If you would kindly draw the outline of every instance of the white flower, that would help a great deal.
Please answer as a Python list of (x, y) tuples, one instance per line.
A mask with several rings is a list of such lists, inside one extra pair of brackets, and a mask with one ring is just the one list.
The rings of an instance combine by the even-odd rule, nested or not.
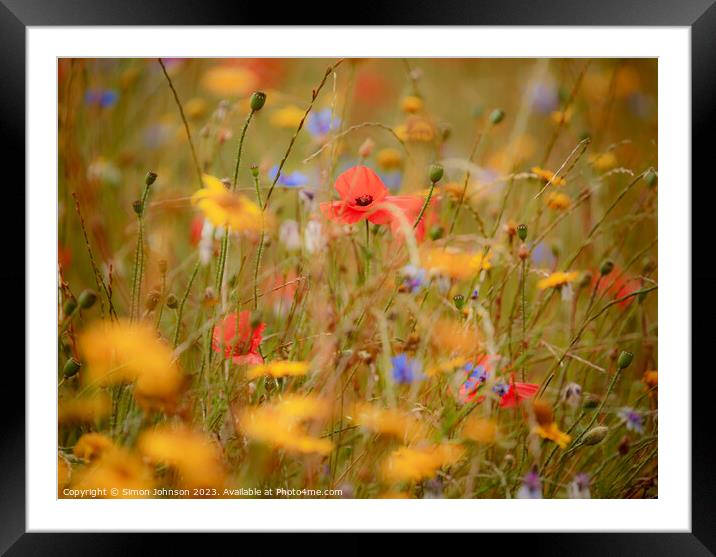
[(304, 243), (307, 253), (312, 254), (318, 252), (324, 249), (326, 244), (326, 239), (322, 233), (322, 226), (320, 222), (312, 220), (307, 223), (304, 234)]
[(213, 252), (213, 248), (214, 226), (205, 218), (201, 233), (201, 236), (198, 248), (199, 250), (199, 257), (202, 265), (206, 265), (210, 262)]
[(279, 230), (279, 240), (289, 252), (292, 252), (300, 250), (301, 242), (298, 223), (294, 220), (289, 219), (282, 223)]

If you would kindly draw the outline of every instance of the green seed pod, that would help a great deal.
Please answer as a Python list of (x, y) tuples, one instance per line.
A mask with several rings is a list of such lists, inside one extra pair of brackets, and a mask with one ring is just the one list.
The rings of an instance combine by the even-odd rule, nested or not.
[(490, 120), (493, 125), (495, 125), (499, 124), (503, 120), (505, 116), (505, 112), (501, 109), (494, 109), (490, 115)]
[(173, 293), (172, 293), (167, 296), (166, 303), (167, 307), (171, 309), (176, 309), (178, 306), (178, 301), (176, 297)]
[(431, 164), (429, 168), (429, 178), (432, 183), (436, 183), (442, 179), (444, 172), (444, 170), (442, 166), (438, 164)]
[(455, 305), (458, 310), (460, 310), (464, 307), (465, 303), (465, 299), (463, 295), (462, 294), (458, 294), (453, 297), (454, 306)]
[(586, 397), (583, 404), (584, 409), (594, 409), (598, 407), (600, 402), (600, 400), (596, 397), (592, 395), (587, 397)]
[(641, 292), (637, 295), (637, 299), (639, 303), (643, 303), (645, 300), (647, 296), (648, 292)]
[(69, 315), (73, 314), (77, 307), (77, 303), (75, 299), (73, 298), (69, 298), (64, 302), (63, 307), (63, 312), (65, 316), (69, 316)]
[(614, 265), (613, 261), (609, 260), (605, 260), (601, 265), (600, 270), (601, 276), (605, 276), (609, 274), (613, 271), (614, 267)]
[(257, 313), (252, 314), (250, 324), (251, 328), (253, 329), (257, 327), (261, 324), (261, 315), (259, 312), (255, 312)]
[(263, 107), (265, 103), (266, 99), (266, 94), (262, 92), (258, 91), (252, 94), (250, 101), (250, 106), (252, 111), (255, 112), (260, 111)]
[(633, 353), (626, 351), (622, 351), (619, 355), (617, 362), (617, 366), (619, 370), (629, 367), (633, 360)]
[(250, 167), (251, 172), (253, 177), (256, 178), (259, 176), (259, 168), (257, 164), (252, 164)]
[(143, 215), (142, 214), (142, 204), (140, 200), (135, 200), (132, 204), (133, 209), (135, 213), (139, 216)]
[(147, 186), (151, 186), (156, 180), (157, 178), (157, 174), (151, 171), (149, 171), (146, 176), (145, 179), (145, 183)]
[(589, 271), (585, 271), (582, 275), (579, 282), (579, 287), (583, 288), (587, 287), (592, 281), (592, 275)]
[(526, 224), (520, 224), (517, 228), (517, 232), (518, 236), (523, 242), (526, 240), (528, 233), (528, 228)]
[(644, 178), (645, 181), (649, 187), (653, 187), (656, 183), (657, 179), (657, 173), (653, 170), (655, 169), (650, 169), (645, 173)]
[(445, 231), (443, 227), (439, 226), (434, 226), (429, 230), (429, 235), (432, 240), (437, 240), (443, 237)]
[(87, 289), (80, 294), (78, 299), (78, 303), (81, 309), (88, 309), (92, 307), (95, 303), (97, 299), (97, 294), (93, 290)]
[(599, 443), (604, 440), (607, 435), (609, 428), (605, 426), (597, 426), (587, 431), (582, 440), (585, 445), (595, 445)]
[(69, 358), (63, 368), (63, 376), (67, 378), (71, 377), (78, 373), (81, 367), (81, 363), (77, 361), (77, 360), (73, 358)]

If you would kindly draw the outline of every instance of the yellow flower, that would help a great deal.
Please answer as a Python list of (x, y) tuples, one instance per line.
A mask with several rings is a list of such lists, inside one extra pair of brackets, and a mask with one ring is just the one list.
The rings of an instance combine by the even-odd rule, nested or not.
[(257, 76), (252, 72), (244, 68), (228, 66), (217, 66), (206, 71), (201, 80), (202, 86), (213, 93), (219, 96), (240, 96), (245, 95), (257, 88)]
[(276, 448), (282, 448), (288, 451), (304, 454), (317, 453), (321, 455), (328, 455), (333, 448), (332, 442), (325, 438), (317, 438), (309, 435), (304, 422), (311, 419), (321, 418), (327, 415), (330, 410), (330, 406), (326, 401), (313, 397), (300, 397), (296, 395), (290, 395), (279, 402), (246, 409), (239, 415), (239, 426), (247, 437)]
[(183, 387), (184, 377), (174, 361), (171, 347), (157, 338), (155, 329), (148, 323), (131, 323), (125, 319), (115, 323), (97, 322), (80, 334), (78, 340), (78, 347), (86, 362), (83, 379), (87, 384), (95, 386), (105, 386), (135, 382), (134, 395), (138, 403), (148, 410), (157, 409), (166, 410), (174, 406)]
[(198, 119), (202, 117), (206, 112), (207, 108), (207, 104), (205, 100), (200, 98), (193, 98), (186, 102), (184, 106), (184, 110), (186, 115), (189, 119)]
[(146, 490), (151, 490), (154, 485), (150, 472), (139, 457), (123, 449), (115, 448), (105, 452), (90, 465), (74, 474), (75, 478), (71, 487), (80, 490), (95, 489), (104, 491), (105, 497), (120, 498), (147, 498)]
[(464, 455), (464, 449), (457, 445), (444, 443), (438, 445), (422, 448), (401, 447), (391, 453), (384, 462), (382, 468), (382, 478), (388, 482), (415, 481), (432, 478), (440, 468), (454, 464)]
[(404, 492), (391, 490), (383, 492), (376, 497), (379, 499), (411, 499), (410, 495)]
[(397, 126), (394, 130), (396, 134), (402, 141), (417, 142), (429, 142), (433, 140), (434, 136), (434, 127), (427, 119), (415, 115), (411, 115), (406, 120), (404, 124)]
[(563, 193), (551, 192), (546, 198), (546, 203), (549, 208), (555, 210), (564, 210), (568, 208), (571, 204), (571, 198), (567, 195)]
[(479, 330), (475, 327), (464, 322), (460, 322), (452, 319), (442, 318), (437, 321), (433, 327), (430, 339), (435, 351), (439, 354), (461, 356), (465, 358), (470, 358), (476, 355), (476, 353), (482, 349), (482, 338)]
[(380, 168), (384, 170), (393, 170), (401, 168), (403, 164), (402, 154), (399, 150), (391, 148), (384, 148), (377, 153), (377, 163)]
[(579, 272), (575, 271), (570, 272), (557, 272), (553, 273), (547, 277), (538, 281), (538, 288), (542, 290), (549, 288), (553, 288), (560, 287), (568, 283), (576, 280), (579, 276)]
[(58, 418), (60, 423), (70, 424), (91, 423), (102, 419), (111, 413), (111, 398), (105, 393), (99, 392), (70, 399), (60, 399), (58, 407)]
[(422, 267), (433, 273), (460, 280), (470, 278), (477, 274), (480, 270), (489, 270), (491, 267), (492, 252), (488, 252), (484, 259), (482, 252), (471, 253), (463, 252), (449, 248), (432, 248), (426, 250), (422, 258)]
[(306, 375), (310, 368), (309, 362), (280, 360), (274, 361), (264, 364), (254, 366), (247, 371), (247, 379), (254, 379), (266, 375), (274, 377), (293, 376), (301, 376)]
[(555, 173), (549, 170), (538, 167), (534, 167), (530, 170), (545, 184), (550, 183), (551, 179), (551, 185), (558, 186), (562, 186), (566, 184), (566, 179), (560, 176), (555, 177)]
[(205, 187), (195, 192), (192, 196), (192, 203), (198, 206), (208, 220), (216, 227), (228, 226), (230, 230), (237, 232), (248, 231), (261, 231), (265, 221), (263, 213), (257, 205), (244, 196), (230, 191), (216, 177), (204, 174), (203, 181)]
[(408, 442), (424, 436), (426, 433), (426, 427), (411, 415), (395, 410), (381, 408), (375, 404), (361, 403), (357, 403), (352, 410), (351, 414), (354, 422), (364, 428), (374, 432), (395, 437), (404, 442)]
[(476, 442), (490, 444), (496, 440), (497, 434), (497, 426), (494, 420), (476, 417), (469, 417), (462, 430), (462, 435), (463, 437)]
[(415, 113), (419, 111), (423, 108), (423, 102), (421, 98), (416, 96), (411, 95), (404, 97), (401, 101), (401, 108), (404, 112), (409, 113)]
[(305, 111), (294, 105), (289, 105), (275, 111), (271, 114), (270, 121), (272, 125), (279, 128), (292, 129), (296, 129), (305, 115)]
[(225, 482), (225, 473), (218, 447), (208, 436), (185, 427), (173, 428), (168, 426), (164, 426), (141, 434), (137, 445), (138, 449), (149, 461), (169, 466), (177, 471), (180, 484), (187, 489), (202, 488), (220, 488)]
[(74, 455), (83, 460), (92, 460), (99, 456), (108, 449), (114, 448), (114, 443), (108, 436), (98, 433), (86, 433), (81, 436), (73, 448)]
[(449, 373), (460, 367), (464, 366), (468, 361), (465, 357), (457, 357), (446, 361), (438, 363), (426, 369), (426, 376), (433, 376), (438, 375), (444, 373)]
[(546, 403), (539, 401), (535, 401), (533, 405), (533, 410), (537, 424), (533, 429), (532, 433), (536, 434), (545, 439), (553, 441), (562, 449), (566, 448), (571, 440), (571, 436), (569, 434), (562, 432), (554, 421), (553, 413), (551, 407)]
[(589, 155), (589, 163), (596, 169), (601, 171), (605, 171), (610, 169), (616, 166), (617, 162), (617, 158), (613, 151), (609, 151), (599, 154), (600, 153)]

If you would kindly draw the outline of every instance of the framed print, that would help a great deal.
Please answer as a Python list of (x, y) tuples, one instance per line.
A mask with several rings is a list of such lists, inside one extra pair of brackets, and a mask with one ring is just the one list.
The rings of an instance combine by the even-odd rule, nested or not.
[[(28, 6), (5, 2), (1, 13), (8, 61), (3, 118), (12, 135), (6, 168), (26, 189), (7, 187), (8, 208), (25, 203), (25, 256), (16, 241), (8, 241), (7, 294), (11, 300), (24, 280), (26, 309), (24, 406), (20, 374), (7, 374), (4, 451), (2, 549), (10, 554), (139, 550), (142, 532), (521, 532), (544, 536), (550, 554), (621, 552), (710, 554), (716, 543), (710, 521), (714, 484), (708, 463), (710, 377), (692, 364), (691, 296), (710, 309), (710, 271), (692, 274), (691, 261), (710, 259), (710, 216), (691, 213), (692, 182), (711, 183), (705, 151), (710, 143), (714, 81), (713, 41), (716, 11), (709, 3), (605, 4), (602, 9), (556, 4), (525, 12), (511, 2), (478, 12), (467, 2), (448, 3), (443, 9), (389, 9), (381, 22), (357, 20), (357, 26), (261, 26), (229, 11), (217, 18), (209, 7), (153, 4), (143, 12), (71, 2)], [(695, 345), (707, 346), (710, 327), (694, 324)]]

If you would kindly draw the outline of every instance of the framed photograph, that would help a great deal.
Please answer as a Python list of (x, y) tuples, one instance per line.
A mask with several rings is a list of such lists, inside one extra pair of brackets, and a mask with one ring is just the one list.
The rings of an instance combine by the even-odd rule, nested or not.
[[(7, 370), (6, 392), (0, 549), (9, 554), (76, 554), (79, 548), (107, 553), (145, 550), (144, 532), (515, 532), (547, 535), (545, 554), (712, 554), (715, 480), (710, 470), (710, 378), (692, 372), (691, 296), (709, 311), (711, 271), (691, 275), (691, 259), (709, 261), (711, 216), (691, 213), (692, 183), (713, 181), (707, 157), (714, 118), (716, 10), (709, 1), (587, 4), (502, 2), (480, 6), (454, 1), (440, 7), (391, 6), (381, 17), (346, 26), (295, 26), (293, 21), (249, 21), (236, 9), (161, 2), (99, 6), (86, 2), (3, 2), (0, 12), (6, 56), (3, 120), (11, 133), (5, 170), (26, 189), (6, 187), (8, 214), (19, 215), (27, 242), (7, 241), (6, 298), (19, 301), (18, 284), (25, 288), (25, 377)], [(695, 345), (708, 346), (711, 327), (694, 325)]]

